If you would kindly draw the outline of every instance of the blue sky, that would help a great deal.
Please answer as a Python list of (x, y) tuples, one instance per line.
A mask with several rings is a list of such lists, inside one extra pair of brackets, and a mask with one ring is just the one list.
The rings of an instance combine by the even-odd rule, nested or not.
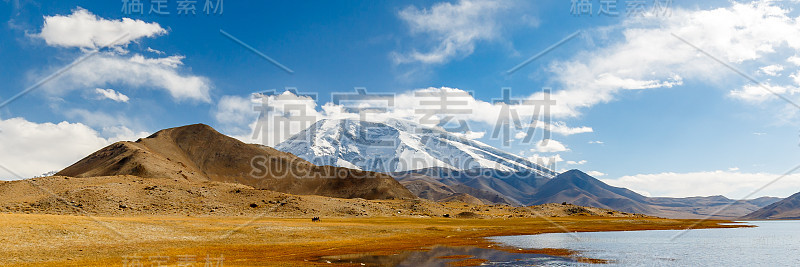
[[(203, 0), (197, 1), (196, 15), (178, 14), (178, 1), (168, 1), (167, 15), (148, 14), (152, 1), (142, 1), (145, 14), (125, 14), (120, 1), (0, 1), (0, 56), (1, 102), (6, 100), (50, 74), (91, 54), (85, 61), (0, 109), (0, 163), (24, 177), (59, 169), (116, 140), (134, 140), (164, 128), (204, 122), (229, 135), (249, 142), (256, 118), (249, 94), (292, 87), (319, 95), (310, 108), (321, 118), (337, 116), (323, 107), (335, 92), (352, 92), (362, 86), (372, 93), (396, 93), (401, 100), (421, 89), (471, 91), (473, 113), (460, 118), (469, 122), (475, 139), (527, 157), (558, 157), (557, 169), (582, 169), (609, 183), (654, 196), (723, 195), (740, 198), (800, 163), (798, 109), (675, 37), (679, 37), (792, 101), (799, 102), (800, 23), (794, 2), (671, 1), (661, 14), (652, 12), (655, 1), (645, 1), (646, 13), (627, 15), (625, 0), (616, 1), (619, 15), (598, 14), (601, 1), (592, 1), (591, 13), (573, 14), (571, 1), (389, 1), (369, 1), (346, 3), (319, 1), (301, 3), (224, 1), (222, 13), (203, 13)], [(517, 142), (507, 147), (490, 136), (496, 115), (492, 100), (500, 97), (503, 87), (511, 87), (514, 98), (540, 98), (542, 87), (550, 87), (558, 104), (553, 109), (553, 122), (563, 127), (552, 135), (548, 146)], [(756, 195), (786, 196), (800, 190), (800, 176), (789, 176)], [(506, 71), (577, 31), (578, 35), (509, 75)], [(220, 33), (221, 29), (294, 71), (290, 74)], [(408, 116), (408, 110), (397, 110), (391, 116)], [(15, 179), (14, 175), (0, 171), (0, 177)]]

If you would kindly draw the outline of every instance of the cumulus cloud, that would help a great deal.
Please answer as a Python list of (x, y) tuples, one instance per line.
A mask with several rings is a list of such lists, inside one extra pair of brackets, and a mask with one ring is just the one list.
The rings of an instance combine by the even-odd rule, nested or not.
[(44, 25), (40, 33), (34, 35), (42, 39), (50, 46), (73, 47), (92, 49), (108, 46), (125, 45), (129, 43), (145, 37), (153, 37), (165, 34), (168, 32), (157, 23), (148, 23), (141, 20), (136, 20), (128, 18), (124, 18), (120, 20), (108, 20), (97, 16), (85, 9), (78, 7), (69, 15), (44, 16)]
[(247, 124), (251, 122), (254, 116), (258, 114), (253, 108), (256, 103), (253, 98), (249, 98), (237, 96), (223, 96), (218, 102), (214, 116), (217, 121), (224, 124), (238, 125)]
[[(740, 172), (736, 169), (726, 170), (680, 173), (669, 172), (653, 174), (641, 174), (625, 176), (615, 179), (602, 179), (607, 183), (614, 186), (624, 187), (639, 192), (646, 192), (653, 196), (680, 197), (723, 195), (733, 199), (739, 199), (744, 197), (781, 176), (780, 174), (764, 173), (750, 173)], [(786, 197), (797, 192), (800, 185), (800, 174), (791, 174), (779, 180), (764, 190), (757, 193), (753, 197), (767, 196)]]
[(118, 102), (123, 102), (127, 103), (129, 101), (129, 97), (128, 96), (116, 91), (112, 89), (106, 89), (96, 88), (95, 91), (99, 96), (102, 99), (109, 99)]
[(130, 56), (120, 55), (113, 52), (102, 52), (94, 55), (73, 66), (71, 69), (44, 85), (45, 89), (52, 93), (62, 94), (75, 89), (98, 87), (119, 86), (128, 88), (161, 89), (167, 91), (175, 100), (190, 100), (206, 102), (210, 102), (209, 92), (211, 88), (210, 80), (205, 77), (183, 73), (180, 69), (183, 57), (177, 56), (158, 58), (146, 58), (137, 54)]
[(473, 139), (478, 139), (483, 137), (487, 133), (482, 131), (480, 132), (466, 131), (468, 132), (462, 133), (454, 133), (455, 135), (460, 137), (463, 138), (472, 140)]
[(599, 177), (606, 176), (607, 174), (597, 171), (591, 170), (593, 171), (587, 171), (586, 173), (590, 175), (591, 176), (595, 177)]
[(766, 83), (759, 85), (755, 85), (751, 84), (745, 85), (740, 89), (730, 91), (729, 95), (735, 98), (752, 102), (762, 102), (774, 97), (773, 93), (778, 94), (795, 93), (800, 92), (800, 88), (792, 86), (788, 86), (772, 85), (768, 83)]
[(582, 165), (588, 162), (585, 160), (581, 160), (579, 161), (567, 161), (566, 163), (570, 165)]
[[(542, 155), (538, 154), (534, 154), (531, 156), (527, 157), (527, 159), (538, 164), (542, 166), (544, 166), (552, 170), (558, 169), (556, 167), (556, 166), (558, 162), (562, 162), (564, 161), (560, 154), (556, 154), (551, 156)], [(560, 170), (561, 173), (565, 170)]]
[(558, 152), (569, 151), (569, 149), (564, 145), (558, 141), (546, 139), (539, 142), (535, 145), (536, 146), (530, 150), (533, 152), (545, 152), (543, 153), (552, 152)]
[[(238, 96), (223, 96), (218, 103), (213, 115), (227, 133), (243, 142), (264, 144), (270, 146), (274, 146), (305, 129), (318, 120), (329, 118), (344, 118), (344, 115), (331, 111), (320, 111), (314, 97), (299, 95), (289, 91), (278, 94), (270, 94), (256, 93), (251, 95), (247, 98)], [(358, 115), (350, 114), (354, 119)]]
[[(56, 124), (52, 123), (39, 123), (28, 121), (23, 118), (13, 118), (0, 121), (0, 163), (24, 178), (30, 177), (51, 171), (57, 171), (64, 168), (97, 150), (122, 138), (131, 138), (138, 136), (127, 128), (117, 128), (108, 132), (114, 136), (105, 137), (87, 125), (80, 123), (61, 122)], [(14, 179), (19, 178), (0, 169), (0, 179)]]
[(795, 65), (800, 66), (800, 57), (796, 56), (798, 55), (793, 55), (787, 59), (787, 62), (791, 63)]
[(101, 111), (93, 111), (82, 109), (73, 108), (68, 110), (60, 111), (69, 119), (99, 130), (100, 135), (114, 141), (129, 141), (150, 135), (146, 132), (135, 132), (128, 128), (134, 125), (138, 125), (138, 124), (122, 114), (114, 114), (114, 115)]
[[(619, 25), (589, 31), (589, 36), (601, 39), (598, 43), (608, 44), (596, 49), (579, 53), (572, 59), (553, 62), (548, 69), (554, 74), (553, 81), (559, 84), (562, 89), (553, 93), (553, 98), (559, 101), (553, 112), (554, 116), (578, 116), (580, 109), (613, 100), (617, 94), (627, 90), (666, 88), (682, 85), (687, 80), (714, 83), (726, 82), (725, 77), (737, 75), (674, 36), (680, 37), (723, 61), (742, 67), (757, 65), (755, 71), (762, 66), (765, 74), (778, 74), (780, 68), (774, 65), (784, 62), (768, 62), (773, 58), (790, 58), (800, 47), (800, 19), (789, 14), (791, 9), (781, 7), (778, 1), (763, 0), (749, 3), (731, 2), (730, 6), (706, 10), (692, 10), (673, 8), (671, 16), (629, 18)], [(751, 98), (756, 92), (746, 90), (746, 93), (732, 92), (737, 97)], [(782, 88), (788, 87), (783, 84), (774, 86)], [(621, 37), (618, 41), (613, 39), (616, 35)], [(750, 87), (739, 91), (757, 88)]]
[(422, 52), (415, 50), (405, 53), (393, 53), (393, 58), (396, 63), (406, 63), (417, 62), (425, 64), (436, 64), (445, 63), (454, 58), (470, 55), (474, 51), (476, 42), (497, 39), (501, 28), (497, 20), (498, 12), (511, 8), (511, 2), (498, 0), (481, 1), (461, 0), (455, 3), (444, 2), (436, 4), (429, 8), (420, 9), (414, 6), (406, 7), (397, 14), (409, 27), (412, 34), (421, 34), (431, 39), (434, 43), (430, 51)]
[[(77, 58), (70, 69), (43, 86), (51, 93), (62, 94), (75, 89), (92, 88), (104, 88), (116, 86), (131, 88), (164, 89), (176, 100), (187, 100), (210, 102), (209, 92), (211, 87), (210, 80), (205, 77), (189, 74), (181, 69), (184, 57), (179, 55), (151, 58), (136, 54), (128, 56), (128, 52), (123, 47), (144, 37), (155, 37), (168, 33), (159, 24), (124, 18), (120, 20), (110, 20), (99, 17), (82, 8), (78, 8), (68, 15), (45, 16), (41, 32), (31, 35), (35, 38), (42, 38), (50, 46), (73, 48), (80, 48), (87, 52), (86, 58)], [(98, 49), (107, 46), (121, 36), (125, 36), (113, 45), (111, 50), (88, 55), (88, 50)], [(48, 70), (44, 70), (41, 75), (34, 75), (33, 79), (38, 80), (52, 73), (56, 69), (61, 69), (61, 66), (55, 66)], [(148, 47), (148, 51), (158, 54), (164, 53)]]
[(165, 53), (165, 52), (151, 48), (152, 47), (147, 47), (146, 51), (160, 55), (166, 54)]
[(772, 65), (764, 66), (759, 69), (760, 73), (770, 76), (780, 76), (780, 72), (784, 71), (784, 66), (778, 64), (774, 64)]

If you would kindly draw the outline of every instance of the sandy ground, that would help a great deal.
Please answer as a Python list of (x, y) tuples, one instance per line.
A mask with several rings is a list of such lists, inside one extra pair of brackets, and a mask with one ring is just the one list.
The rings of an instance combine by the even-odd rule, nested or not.
[[(362, 265), (391, 265), (402, 258), (394, 257), (364, 263), (357, 258), (351, 263), (327, 263), (331, 256), (356, 254), (389, 255), (404, 251), (419, 250), (438, 245), (451, 246), (492, 247), (483, 237), (490, 236), (572, 231), (593, 231), (667, 229), (681, 229), (692, 225), (695, 221), (663, 219), (602, 209), (558, 203), (526, 207), (512, 207), (505, 205), (478, 205), (459, 202), (437, 202), (415, 199), (372, 200), (335, 198), (309, 195), (291, 195), (233, 183), (119, 176), (79, 178), (56, 176), (0, 183), (0, 259), (0, 265), (120, 266), (219, 266), (220, 261), (226, 266)], [(483, 261), (478, 258), (462, 258), (458, 255), (440, 255), (444, 257), (452, 256), (463, 265), (478, 264)], [(574, 256), (568, 251), (548, 250), (540, 253)], [(717, 222), (704, 222), (698, 227), (717, 227)], [(312, 222), (311, 217), (321, 217), (321, 222)]]
[[(570, 231), (592, 231), (666, 229), (680, 229), (692, 225), (695, 221), (651, 218), (569, 217), (546, 218), (476, 219), (391, 217), (371, 218), (322, 218), (321, 222), (312, 222), (307, 218), (209, 217), (163, 216), (99, 217), (66, 215), (24, 214), (0, 214), (0, 265), (14, 265), (123, 266), (127, 263), (141, 263), (144, 267), (156, 263), (175, 266), (185, 263), (194, 263), (186, 266), (219, 266), (205, 265), (207, 261), (216, 264), (221, 260), (225, 266), (247, 266), (330, 265), (320, 258), (324, 256), (364, 253), (375, 254), (391, 254), (405, 250), (417, 250), (436, 245), (492, 247), (483, 237), (488, 236)], [(718, 221), (707, 221), (697, 227), (732, 227), (717, 225)]]

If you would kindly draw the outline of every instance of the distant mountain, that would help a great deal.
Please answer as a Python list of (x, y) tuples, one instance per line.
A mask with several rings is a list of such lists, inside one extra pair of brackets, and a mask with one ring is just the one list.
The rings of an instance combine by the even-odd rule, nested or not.
[(90, 155), (56, 174), (61, 176), (84, 177), (123, 175), (131, 175), (147, 178), (169, 178), (177, 180), (231, 182), (247, 185), (260, 189), (265, 189), (294, 194), (307, 194), (346, 198), (385, 199), (390, 198), (414, 198), (413, 194), (391, 177), (385, 174), (328, 166), (316, 166), (291, 154), (279, 151), (269, 147), (244, 143), (219, 133), (207, 125), (197, 124), (162, 130), (146, 138), (133, 142), (118, 142), (108, 146)]
[[(509, 173), (487, 170), (479, 170), (457, 171), (444, 168), (430, 168), (392, 175), (419, 197), (437, 200), (459, 192), (467, 192), (462, 189), (456, 192), (453, 188), (469, 187), (482, 192), (490, 192), (492, 196), (497, 196), (514, 205), (532, 205), (548, 203), (561, 203), (565, 202), (578, 205), (619, 210), (630, 213), (640, 213), (656, 216), (674, 218), (702, 218), (731, 219), (740, 217), (782, 199), (765, 197), (752, 200), (737, 201), (721, 196), (681, 198), (655, 197), (646, 197), (625, 188), (614, 187), (578, 170), (567, 171), (551, 179), (537, 176), (527, 173)], [(430, 198), (433, 194), (437, 197)], [(472, 194), (480, 199), (478, 195)]]
[(545, 177), (554, 177), (557, 173), (522, 157), (500, 150), (477, 141), (466, 139), (442, 130), (426, 127), (412, 122), (392, 119), (382, 123), (346, 119), (338, 120), (320, 120), (320, 121), (276, 146), (278, 150), (290, 153), (319, 165), (328, 165), (380, 172), (401, 172), (434, 167), (440, 167), (455, 170), (465, 170), (479, 168), (511, 172), (526, 171)]
[(769, 205), (745, 216), (744, 219), (800, 219), (800, 193), (797, 193), (787, 198)]
[(613, 209), (634, 213), (654, 214), (658, 211), (648, 205), (648, 198), (627, 189), (610, 186), (595, 178), (579, 170), (570, 170), (557, 176), (539, 188), (538, 192), (531, 198), (536, 200), (531, 204), (546, 203), (556, 203), (567, 202), (571, 204)]
[(722, 196), (711, 196), (707, 197), (698, 197), (676, 198), (658, 197), (650, 198), (650, 203), (658, 208), (660, 212), (658, 216), (680, 218), (701, 218), (713, 214), (715, 218), (730, 218), (728, 219), (738, 218), (783, 199), (779, 198), (769, 197), (764, 197), (748, 200), (735, 200)]

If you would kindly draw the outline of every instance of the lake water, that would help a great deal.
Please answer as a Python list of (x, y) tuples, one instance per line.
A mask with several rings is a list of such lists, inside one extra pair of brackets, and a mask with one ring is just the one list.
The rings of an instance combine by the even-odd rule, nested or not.
[[(575, 235), (563, 233), (517, 236), (506, 236), (489, 238), (493, 241), (507, 245), (522, 248), (563, 248), (579, 251), (582, 257), (612, 260), (613, 264), (603, 264), (597, 266), (800, 266), (800, 221), (758, 221), (745, 223), (758, 226), (753, 228), (702, 229), (689, 231), (677, 238), (672, 238), (682, 231), (672, 230), (574, 233)], [(516, 266), (568, 266), (585, 265), (566, 258), (550, 257), (535, 257), (527, 259), (518, 259), (513, 261), (493, 260), (489, 265)]]

